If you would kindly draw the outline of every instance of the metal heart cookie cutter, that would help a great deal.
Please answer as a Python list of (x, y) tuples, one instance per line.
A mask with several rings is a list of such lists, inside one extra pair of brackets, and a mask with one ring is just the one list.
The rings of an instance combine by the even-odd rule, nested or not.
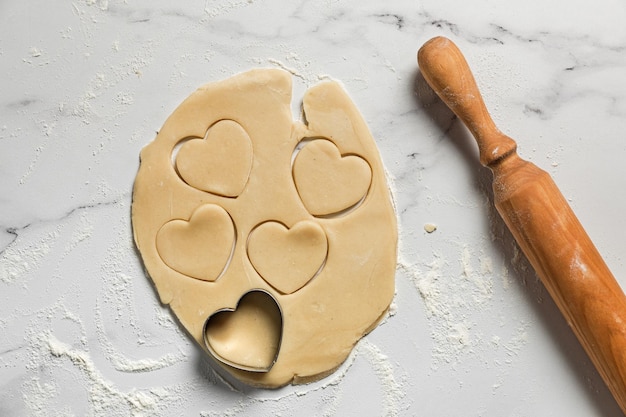
[(263, 289), (252, 289), (243, 295), (234, 308), (223, 308), (208, 316), (203, 326), (203, 338), (205, 346), (212, 357), (224, 364), (240, 370), (260, 373), (269, 371), (277, 360), (281, 345), (283, 329), (283, 313), (279, 304), (274, 296), (269, 292)]

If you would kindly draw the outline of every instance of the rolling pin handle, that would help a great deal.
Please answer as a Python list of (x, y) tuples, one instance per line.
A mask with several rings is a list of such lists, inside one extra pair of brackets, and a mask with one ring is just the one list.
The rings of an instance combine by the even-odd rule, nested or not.
[(459, 118), (463, 121), (477, 141), (480, 154), (480, 160), (483, 165), (491, 167), (516, 151), (517, 146), (514, 140), (500, 132), (494, 123), (486, 107), (483, 99), (478, 89), (472, 73), (464, 57), (456, 45), (445, 37), (437, 37), (426, 42), (418, 52), (418, 61), (421, 72), (425, 79), (437, 94)]

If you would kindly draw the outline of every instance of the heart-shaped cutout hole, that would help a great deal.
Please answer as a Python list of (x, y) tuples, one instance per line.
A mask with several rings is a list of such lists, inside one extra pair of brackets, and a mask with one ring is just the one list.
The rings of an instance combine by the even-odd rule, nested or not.
[(313, 221), (304, 220), (299, 222), (289, 229), (280, 222), (270, 221), (261, 224), (254, 229), (249, 236), (247, 246), (248, 256), (252, 264), (261, 277), (273, 287), (284, 294), (291, 294), (305, 286), (308, 282), (318, 274), (325, 262), (328, 251), (328, 245), (326, 235), (321, 226)]
[(292, 170), (294, 181), (299, 195), (306, 209), (314, 216), (327, 216), (343, 212), (358, 205), (365, 198), (371, 183), (372, 173), (369, 164), (361, 157), (354, 155), (341, 155), (339, 149), (330, 140), (322, 139), (315, 139), (307, 142), (299, 151), (295, 157)]
[(175, 157), (176, 170), (182, 179), (191, 186), (200, 190), (227, 197), (236, 197), (242, 193), (248, 181), (252, 165), (253, 151), (251, 139), (248, 134), (239, 123), (231, 120), (221, 120), (210, 127), (207, 131), (205, 138), (189, 139), (181, 145)]
[(235, 245), (235, 230), (233, 222), (228, 213), (220, 206), (213, 204), (204, 204), (195, 210), (188, 221), (179, 219), (169, 221), (159, 229), (156, 238), (156, 246), (160, 257), (169, 267), (182, 274), (195, 278), (208, 281), (214, 281), (220, 277), (227, 267)]
[(277, 360), (282, 338), (283, 321), (281, 309), (273, 296), (264, 290), (252, 290), (242, 296), (235, 309), (223, 309), (210, 316), (204, 324), (203, 335), (206, 348), (214, 358), (225, 364), (238, 369), (255, 372), (268, 372)]

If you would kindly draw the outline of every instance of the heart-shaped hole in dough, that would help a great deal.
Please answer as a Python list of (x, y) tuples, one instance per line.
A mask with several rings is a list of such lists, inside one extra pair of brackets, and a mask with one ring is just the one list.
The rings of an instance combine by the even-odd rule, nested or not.
[(229, 214), (220, 206), (213, 204), (204, 204), (197, 208), (188, 220), (177, 219), (169, 221), (159, 229), (156, 238), (156, 246), (160, 257), (169, 267), (182, 274), (195, 278), (208, 281), (216, 281), (227, 268), (235, 248), (236, 236), (234, 224)]
[(312, 215), (320, 217), (342, 214), (358, 206), (364, 199), (369, 189), (372, 178), (371, 168), (366, 160), (356, 155), (342, 155), (336, 145), (328, 139), (303, 139), (304, 146), (296, 148), (297, 153), (293, 161), (292, 173), (298, 193), (305, 207)]
[(175, 162), (175, 168), (181, 178), (190, 186), (203, 191), (227, 197), (237, 197), (243, 192), (249, 178), (252, 165), (253, 153), (252, 143), (248, 134), (240, 124), (232, 120), (220, 120), (209, 128), (204, 138), (190, 138), (181, 143), (173, 157)]
[(323, 266), (327, 257), (328, 249), (327, 237), (321, 226), (313, 221), (305, 220), (297, 223), (289, 229), (281, 223), (273, 221), (264, 222), (252, 230), (248, 238), (247, 249), (249, 259), (256, 270), (267, 283), (283, 294), (291, 294), (302, 288), (319, 273)]
[(210, 316), (204, 324), (203, 335), (206, 348), (212, 356), (221, 362), (238, 369), (255, 372), (268, 372), (277, 360), (282, 338), (283, 321), (282, 312), (276, 299), (269, 293), (263, 290), (257, 289), (248, 292), (242, 296), (234, 309), (223, 309)]

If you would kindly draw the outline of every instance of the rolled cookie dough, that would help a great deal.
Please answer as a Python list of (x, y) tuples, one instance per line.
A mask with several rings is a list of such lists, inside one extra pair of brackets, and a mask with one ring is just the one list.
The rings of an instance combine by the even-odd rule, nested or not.
[(141, 151), (141, 163), (133, 191), (132, 219), (135, 241), (162, 302), (170, 306), (188, 332), (224, 371), (244, 382), (256, 386), (273, 387), (316, 380), (335, 370), (346, 358), (357, 341), (379, 323), (393, 298), (397, 237), (396, 219), (376, 144), (360, 114), (339, 84), (328, 80), (309, 89), (302, 100), (306, 123), (291, 119), (291, 77), (286, 71), (260, 68), (200, 87), (170, 115), (154, 140)]

